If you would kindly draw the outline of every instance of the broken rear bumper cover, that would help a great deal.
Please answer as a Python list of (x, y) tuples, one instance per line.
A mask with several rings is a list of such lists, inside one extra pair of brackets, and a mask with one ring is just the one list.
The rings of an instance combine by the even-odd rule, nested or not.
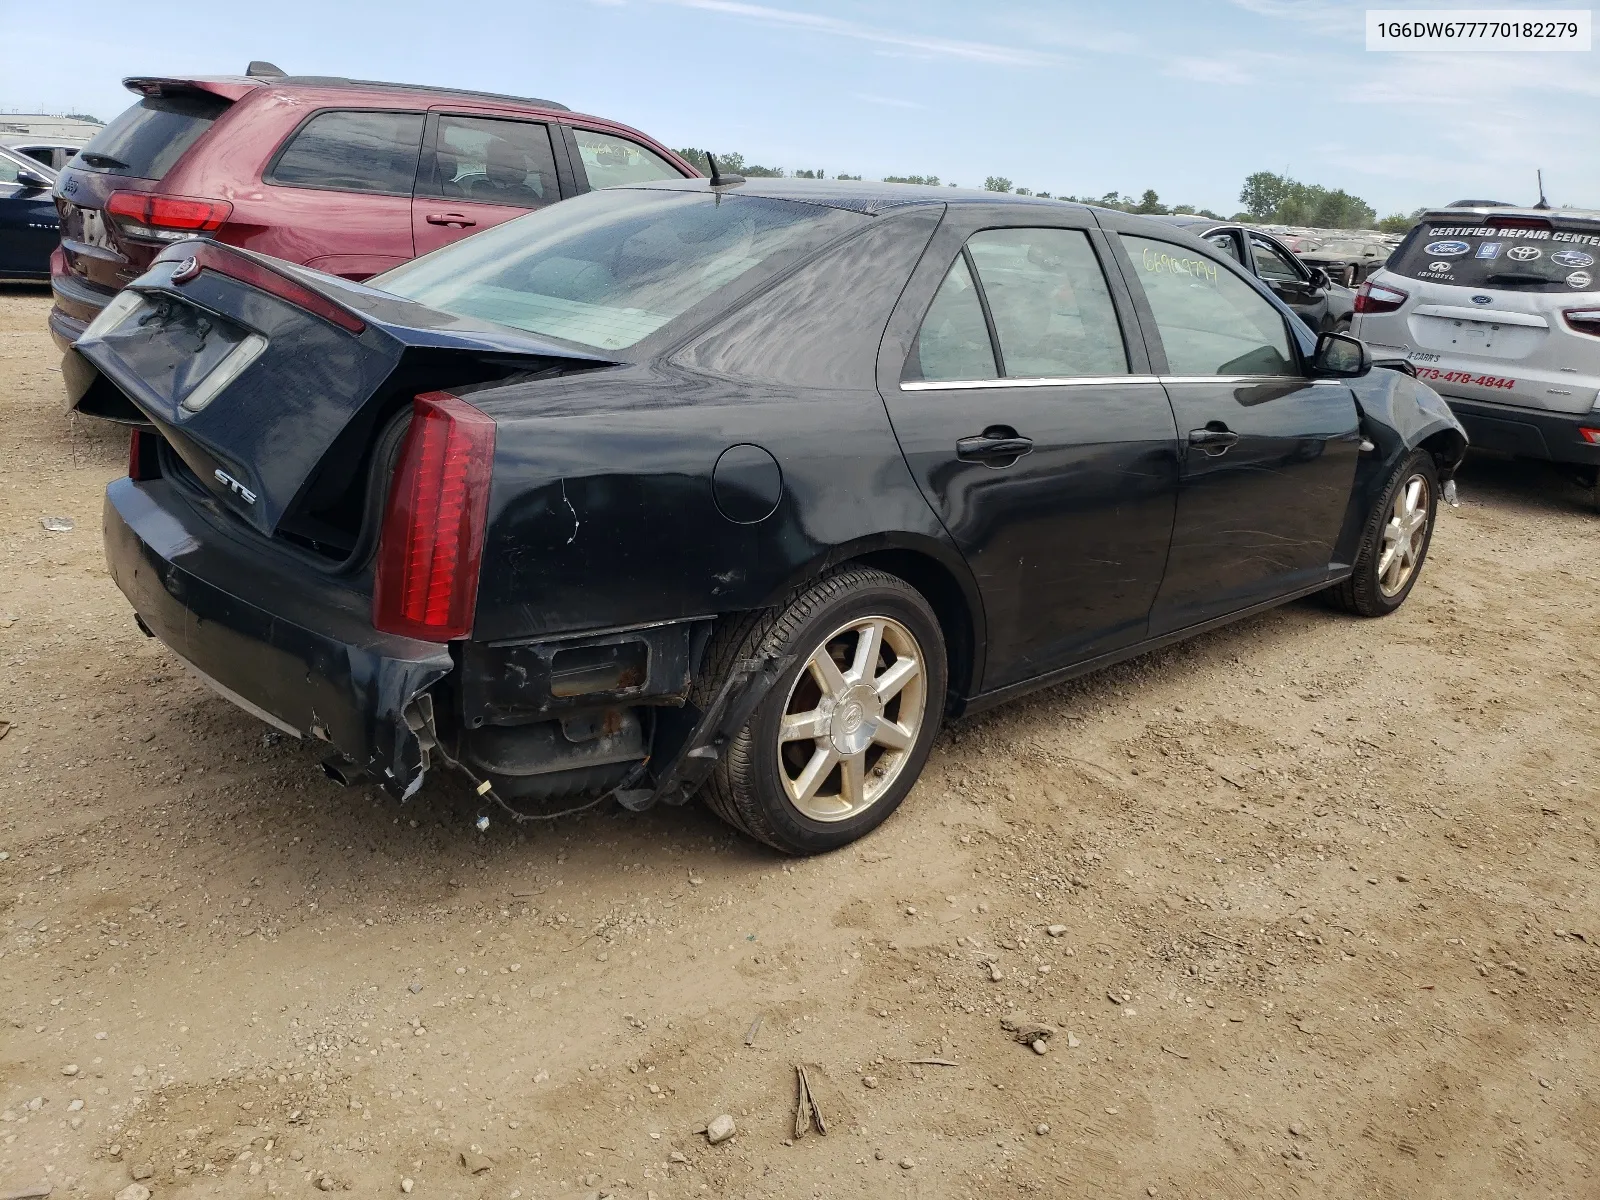
[(421, 745), (404, 717), (409, 704), (454, 668), (446, 646), (380, 633), (372, 629), (369, 599), (284, 556), (267, 553), (227, 533), (192, 508), (170, 480), (135, 482), (124, 477), (108, 486), (104, 512), (105, 547), (111, 574), (146, 628), (230, 700), (283, 729), (322, 739), (375, 777), (389, 793), (403, 799), (419, 788), (426, 766)]

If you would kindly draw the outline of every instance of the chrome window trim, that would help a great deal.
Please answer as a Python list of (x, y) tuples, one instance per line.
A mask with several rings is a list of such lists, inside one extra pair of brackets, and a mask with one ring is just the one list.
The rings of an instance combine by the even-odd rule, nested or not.
[(899, 386), (901, 391), (933, 391), (1020, 387), (1100, 386), (1119, 384), (1181, 384), (1204, 383), (1237, 384), (1292, 380), (1304, 382), (1317, 382), (1298, 375), (1232, 375), (1186, 376), (1140, 374), (1119, 374), (1115, 375), (1063, 377), (1009, 377), (973, 380), (930, 381), (922, 380), (902, 381)]

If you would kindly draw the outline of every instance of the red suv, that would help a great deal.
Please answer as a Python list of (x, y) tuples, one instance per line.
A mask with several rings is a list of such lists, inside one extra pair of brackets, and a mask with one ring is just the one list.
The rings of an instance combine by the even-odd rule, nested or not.
[(572, 112), (559, 103), (467, 91), (321, 77), (291, 77), (254, 63), (246, 76), (199, 78), (129, 78), (123, 83), (142, 98), (97, 134), (62, 172), (54, 192), (63, 234), (51, 270), (55, 303), (49, 325), (58, 344), (69, 346), (118, 290), (142, 272), (165, 244), (200, 234), (358, 281), (479, 230), (593, 188), (697, 175), (685, 160), (629, 126)]

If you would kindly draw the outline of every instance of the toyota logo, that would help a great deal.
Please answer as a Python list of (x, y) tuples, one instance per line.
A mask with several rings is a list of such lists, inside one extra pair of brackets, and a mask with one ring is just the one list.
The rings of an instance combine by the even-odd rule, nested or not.
[(1539, 248), (1526, 245), (1520, 245), (1514, 247), (1507, 252), (1507, 257), (1517, 261), (1531, 261), (1540, 257), (1542, 252)]

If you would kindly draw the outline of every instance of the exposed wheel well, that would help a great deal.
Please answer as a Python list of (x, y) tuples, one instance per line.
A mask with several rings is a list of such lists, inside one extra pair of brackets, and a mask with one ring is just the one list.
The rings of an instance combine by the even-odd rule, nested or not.
[(1428, 450), (1433, 456), (1441, 481), (1447, 481), (1453, 476), (1464, 454), (1467, 443), (1465, 438), (1454, 429), (1442, 429), (1422, 440), (1420, 447)]
[(925, 597), (937, 616), (945, 639), (948, 662), (948, 694), (952, 697), (966, 697), (973, 691), (976, 636), (974, 617), (960, 586), (948, 570), (934, 559), (912, 550), (883, 550), (863, 555), (849, 562), (870, 566), (903, 579), (914, 587)]

